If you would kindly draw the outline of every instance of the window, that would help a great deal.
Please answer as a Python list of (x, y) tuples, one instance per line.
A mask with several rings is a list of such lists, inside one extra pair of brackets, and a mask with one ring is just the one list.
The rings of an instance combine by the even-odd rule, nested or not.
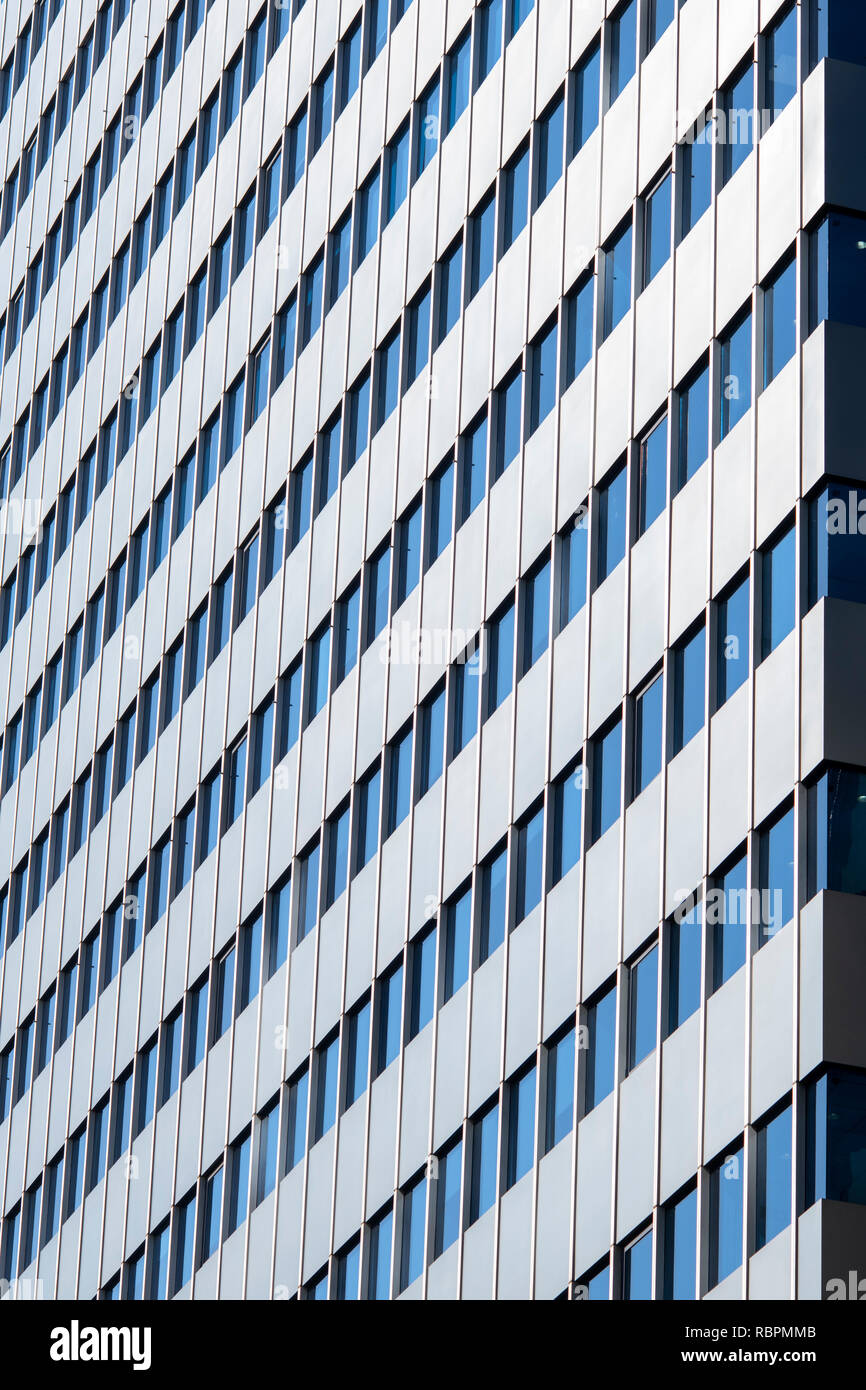
[[(393, 606), (395, 610), (401, 606), (418, 585), (421, 574), (421, 554), (422, 510), (420, 500), (405, 513), (398, 523), (396, 530), (396, 555)], [(354, 643), (357, 647), (357, 632)]]
[(291, 881), (288, 875), (268, 894), (267, 909), (267, 939), (266, 944), (267, 978), (270, 979), (286, 960), (288, 949), (291, 897)]
[(535, 1065), (507, 1084), (506, 1092), (507, 1116), (506, 1169), (503, 1190), (507, 1190), (520, 1180), (532, 1167), (535, 1149), (536, 1070)]
[(615, 984), (587, 1007), (586, 1022), (588, 1042), (584, 1091), (585, 1099), (584, 1109), (587, 1114), (613, 1091), (615, 1076), (616, 1022), (616, 989)]
[(196, 1199), (194, 1190), (177, 1206), (175, 1216), (171, 1287), (174, 1294), (187, 1284), (192, 1274), (195, 1235)]
[(433, 1245), (432, 1258), (436, 1259), (457, 1240), (460, 1231), (462, 1183), (463, 1149), (462, 1142), (458, 1139), (435, 1159), (435, 1169)]
[(577, 153), (584, 145), (598, 125), (600, 101), (600, 46), (596, 41), (580, 61), (575, 72), (573, 109), (574, 119), (572, 139), (573, 143), (573, 154)]
[(343, 217), (331, 233), (329, 241), (326, 304), (328, 310), (334, 305), (348, 284), (351, 250), (351, 209)]
[(634, 728), (633, 797), (637, 797), (660, 773), (662, 765), (663, 735), (663, 680), (660, 674), (636, 696), (634, 706)]
[(758, 845), (760, 902), (759, 947), (764, 945), (785, 925), (793, 919), (794, 911), (795, 865), (794, 861), (795, 841), (794, 809), (790, 806), (760, 832)]
[(207, 1034), (208, 979), (206, 975), (187, 993), (185, 1026), (184, 1063), (183, 1073), (186, 1077), (194, 1070), (204, 1057)]
[(500, 256), (504, 255), (514, 242), (526, 225), (528, 218), (530, 152), (526, 142), (506, 167), (502, 175), (502, 214)]
[(558, 778), (552, 788), (552, 803), (553, 813), (550, 854), (550, 882), (552, 887), (578, 863), (581, 850), (581, 832), (583, 773), (582, 767), (578, 764)]
[(589, 525), (586, 507), (580, 509), (577, 517), (560, 539), (558, 551), (559, 565), (559, 609), (557, 631), (563, 630), (583, 607), (586, 601), (587, 582)]
[(280, 1114), (279, 1096), (266, 1107), (259, 1117), (256, 1172), (255, 1179), (255, 1205), (259, 1204), (273, 1189), (276, 1183), (278, 1163)]
[(317, 152), (330, 132), (333, 118), (334, 96), (334, 62), (330, 61), (314, 84), (311, 97), (312, 115), (310, 137), (310, 159)]
[(491, 191), (470, 219), (467, 235), (467, 248), (466, 304), (471, 301), (492, 273), (495, 251), (496, 207), (495, 191)]
[(654, 947), (629, 969), (629, 1020), (628, 1043), (628, 1071), (632, 1070), (654, 1050), (657, 1040), (658, 947)]
[(343, 1108), (347, 1109), (366, 1092), (369, 1074), (371, 1019), (371, 1004), (368, 996), (361, 1004), (355, 1007), (347, 1017), (343, 1083)]
[(439, 778), (443, 770), (444, 758), (446, 698), (444, 683), (438, 691), (427, 698), (419, 709), (419, 740), (417, 778), (417, 797), (423, 797)]
[(439, 134), (439, 118), (440, 96), (438, 76), (428, 87), (426, 91), (416, 103), (415, 110), (415, 155), (413, 177), (413, 182), (418, 179), (431, 162), (438, 150)]
[(365, 651), (385, 627), (388, 617), (388, 605), (390, 582), (390, 547), (386, 545), (367, 562), (365, 577), (365, 626), (363, 647)]
[[(602, 310), (602, 340), (606, 339), (625, 316), (631, 306), (632, 225), (630, 221), (617, 232), (612, 240), (604, 249), (603, 257), (604, 279), (604, 296)], [(633, 6), (636, 0), (630, 0)]]
[(664, 1274), (663, 1283), (665, 1299), (694, 1301), (696, 1296), (697, 1246), (697, 1188), (693, 1188), (683, 1196), (667, 1204), (663, 1213), (664, 1251)]
[(534, 0), (507, 0), (506, 42), (510, 41), (515, 35), (534, 7)]
[(692, 636), (684, 639), (673, 649), (673, 694), (672, 756), (676, 756), (704, 726), (705, 685), (705, 631), (702, 625)]
[(324, 707), (328, 696), (330, 653), (330, 626), (325, 626), (309, 640), (307, 656), (307, 674), (305, 726), (309, 724)]
[(624, 1250), (622, 1266), (622, 1298), (628, 1301), (649, 1300), (652, 1295), (653, 1263), (653, 1236), (651, 1228)]
[(314, 930), (318, 917), (320, 849), (318, 840), (300, 856), (298, 863), (298, 892), (296, 930), (296, 943), (300, 943)]
[(462, 297), (462, 281), (463, 249), (461, 237), (442, 259), (437, 268), (437, 321), (434, 347), (438, 347), (458, 321)]
[(676, 7), (676, 0), (650, 0), (648, 14), (647, 31), (648, 51), (654, 46), (673, 21)]
[(284, 196), (288, 196), (298, 184), (304, 173), (306, 164), (307, 130), (307, 109), (305, 103), (292, 120), (287, 130), (286, 141), (287, 156), (284, 171), (285, 185)]
[[(247, 264), (252, 254), (254, 239), (255, 215), (255, 186), (246, 195), (236, 211), (234, 222), (233, 266), (232, 273), (233, 279), (236, 279)], [(321, 294), (320, 297), (319, 312), (321, 312)]]
[(648, 286), (669, 259), (671, 250), (672, 200), (673, 182), (671, 174), (667, 173), (661, 181), (644, 201), (644, 238), (643, 287)]
[(542, 894), (542, 876), (544, 829), (544, 812), (542, 807), (517, 826), (515, 840), (516, 858), (515, 881), (515, 926), (519, 925), (540, 902)]
[(379, 231), (379, 215), (380, 181), (378, 162), (373, 172), (358, 191), (355, 202), (355, 265), (359, 267), (376, 243)]
[(445, 109), (443, 113), (443, 135), (447, 135), (455, 125), (460, 116), (468, 105), (469, 98), (471, 42), (470, 30), (468, 28), (453, 47), (446, 59), (446, 92)]
[(348, 878), (349, 831), (350, 827), (349, 807), (347, 803), (343, 809), (333, 815), (327, 823), (326, 832), (326, 847), (325, 876), (323, 890), (323, 910), (327, 910), (337, 899), (345, 889)]
[(503, 0), (483, 0), (477, 11), (475, 37), (476, 66), (475, 73), (475, 88), (479, 87), (498, 60), (502, 51), (503, 35)]
[(764, 317), (764, 360), (763, 383), (766, 388), (794, 355), (797, 344), (796, 296), (797, 262), (793, 257), (773, 277), (765, 287), (763, 295)]
[(591, 842), (595, 843), (616, 821), (620, 814), (622, 765), (622, 723), (618, 718), (614, 725), (593, 740), (591, 747), (591, 777), (592, 813)]
[(373, 433), (377, 432), (394, 411), (398, 403), (399, 387), (401, 339), (398, 325), (389, 336), (376, 354), (375, 422)]
[(495, 1104), (470, 1122), (470, 1183), (468, 1225), (474, 1223), (492, 1206), (496, 1197), (497, 1185), (499, 1135), (499, 1108)]
[(253, 714), (251, 736), (251, 755), (247, 793), (247, 798), (251, 799), (269, 777), (272, 763), (274, 723), (274, 700), (269, 696), (267, 701)]
[(199, 796), (197, 827), (197, 864), (202, 864), (217, 845), (220, 808), (221, 776), (219, 766), (202, 785)]
[(223, 1167), (221, 1163), (212, 1173), (204, 1178), (202, 1182), (198, 1255), (197, 1266), (203, 1265), (216, 1251), (220, 1242), (223, 1186)]
[(341, 113), (359, 86), (361, 61), (361, 18), (359, 17), (351, 26), (340, 43), (338, 53), (337, 115)]
[(278, 691), (278, 743), (276, 751), (276, 761), (281, 761), (297, 740), (300, 728), (302, 673), (301, 659), (297, 658), (285, 675), (280, 679)]
[(402, 1195), (402, 1233), (399, 1290), (403, 1293), (423, 1272), (426, 1228), (426, 1208), (427, 1188), (426, 1177), (420, 1176)]
[(767, 31), (764, 42), (765, 84), (763, 106), (767, 114), (764, 119), (768, 122), (773, 122), (796, 94), (798, 82), (797, 45), (797, 6), (791, 6)]
[(557, 379), (558, 331), (555, 320), (529, 348), (528, 361), (527, 439), (531, 436), (554, 408), (557, 401)]
[(742, 1144), (738, 1146), (709, 1170), (709, 1255), (708, 1286), (711, 1290), (741, 1266), (743, 1255), (743, 1180), (744, 1158)]
[(720, 708), (743, 684), (748, 676), (750, 665), (750, 584), (747, 576), (719, 598), (717, 606), (716, 639), (716, 707)]
[(594, 337), (595, 295), (595, 277), (589, 273), (565, 299), (564, 314), (563, 390), (567, 388), (588, 364), (592, 356)]
[(402, 1033), (402, 1010), (403, 970), (401, 964), (397, 964), (380, 980), (377, 989), (374, 1051), (376, 1076), (386, 1069), (399, 1053)]
[(792, 525), (774, 544), (763, 551), (761, 557), (762, 612), (761, 659), (765, 659), (793, 631), (796, 620), (796, 571), (797, 565), (796, 528)]
[(707, 459), (709, 451), (710, 396), (709, 389), (709, 368), (704, 364), (685, 381), (678, 393), (678, 441), (677, 482), (679, 489), (684, 486)]
[(758, 114), (755, 107), (753, 66), (751, 62), (735, 77), (724, 91), (721, 97), (724, 139), (722, 143), (722, 171), (723, 183), (727, 183), (742, 165), (751, 152), (757, 133)]
[(638, 536), (642, 535), (664, 510), (667, 498), (668, 442), (667, 416), (642, 441), (640, 447), (638, 493)]
[(456, 757), (474, 737), (478, 727), (479, 682), (479, 649), (465, 654), (452, 666), (450, 698), (452, 707), (450, 760)]
[(228, 1162), (229, 1180), (226, 1211), (226, 1237), (240, 1226), (246, 1218), (249, 1204), (249, 1188), (251, 1149), (251, 1136), (248, 1130), (245, 1135), (233, 1143), (230, 1148)]
[(232, 610), (232, 572), (230, 568), (215, 583), (211, 591), (209, 622), (209, 641), (208, 664), (212, 664), (225, 646), (230, 634)]
[(379, 841), (379, 826), (381, 775), (378, 766), (359, 783), (356, 795), (355, 856), (355, 873), (359, 872), (377, 852)]
[(635, 74), (637, 58), (637, 0), (629, 0), (611, 20), (609, 28), (609, 85), (608, 104), (612, 106)]
[(162, 1025), (160, 1048), (159, 1073), (159, 1105), (162, 1106), (174, 1093), (179, 1083), (181, 1068), (182, 1011), (179, 1006)]
[(370, 427), (370, 376), (368, 371), (363, 376), (349, 392), (347, 406), (346, 450), (345, 467), (347, 471), (356, 463), (367, 447)]
[(623, 465), (598, 491), (599, 525), (596, 588), (617, 568), (625, 555), (627, 536), (627, 470)]
[(371, 1300), (388, 1300), (391, 1295), (391, 1271), (393, 1220), (392, 1212), (390, 1207), (370, 1224), (367, 1275), (367, 1298)]
[(680, 148), (680, 161), (681, 210), (680, 237), (684, 238), (709, 208), (712, 197), (712, 177), (715, 127), (712, 120), (705, 114), (698, 122)]
[(284, 1171), (289, 1172), (300, 1162), (306, 1151), (307, 1137), (309, 1083), (309, 1073), (306, 1067), (287, 1084), (287, 1111), (286, 1140), (284, 1154)]
[(411, 726), (404, 733), (392, 742), (387, 751), (388, 793), (385, 817), (384, 838), (388, 838), (398, 827), (408, 814), (411, 801), (412, 751), (413, 743)]
[(546, 1096), (544, 1152), (549, 1152), (573, 1128), (575, 1059), (575, 1029), (570, 1025), (567, 1030), (545, 1047), (546, 1065)]
[(157, 1072), (157, 1035), (138, 1053), (134, 1095), (132, 1136), (133, 1140), (144, 1130), (151, 1121), (155, 1112)]
[(792, 1187), (792, 1113), (789, 1105), (757, 1129), (756, 1219), (755, 1236), (755, 1249), (759, 1250), (790, 1224)]
[(562, 175), (564, 163), (565, 120), (565, 105), (563, 97), (558, 97), (537, 122), (536, 129), (535, 205), (539, 206), (552, 190)]
[(435, 926), (427, 928), (416, 936), (410, 944), (409, 953), (408, 1041), (414, 1038), (433, 1017), (435, 1004), (436, 952), (437, 939)]
[(678, 912), (667, 928), (668, 954), (668, 1033), (672, 1033), (698, 1010), (701, 999), (702, 920), (700, 907), (696, 906), (684, 912)]
[(514, 640), (514, 602), (509, 602), (487, 625), (486, 717), (490, 716), (511, 693), (513, 680)]
[(446, 905), (444, 912), (444, 934), (442, 1003), (446, 1003), (466, 982), (469, 978), (472, 913), (472, 900), (471, 887), (467, 887)]
[(403, 391), (407, 390), (418, 377), (429, 360), (430, 349), (431, 293), (429, 284), (407, 309), (406, 355), (404, 368)]
[(804, 1206), (808, 1207), (820, 1200), (864, 1203), (864, 1150), (861, 1124), (863, 1087), (863, 1074), (834, 1068), (807, 1085), (805, 1100), (805, 1181)]

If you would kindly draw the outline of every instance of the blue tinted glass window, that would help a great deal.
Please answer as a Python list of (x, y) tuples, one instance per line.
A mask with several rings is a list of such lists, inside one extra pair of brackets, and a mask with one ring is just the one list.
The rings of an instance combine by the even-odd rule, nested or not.
[(707, 921), (713, 932), (713, 974), (714, 988), (718, 988), (745, 963), (750, 898), (747, 872), (747, 862), (745, 854), (720, 876), (707, 904)]
[(624, 466), (610, 481), (599, 490), (599, 524), (597, 584), (601, 584), (621, 562), (625, 554), (627, 530), (627, 471)]
[(710, 204), (712, 195), (712, 175), (714, 144), (712, 138), (713, 127), (710, 121), (702, 120), (682, 147), (681, 170), (681, 186), (682, 194), (680, 235), (685, 237), (707, 210)]
[(697, 1193), (694, 1188), (677, 1202), (669, 1205), (664, 1211), (664, 1295), (666, 1299), (694, 1301), (696, 1294), (697, 1244)]
[(789, 1106), (757, 1132), (757, 1200), (755, 1245), (760, 1249), (791, 1223), (792, 1139), (792, 1123), (791, 1110)]
[(540, 902), (542, 894), (542, 870), (544, 831), (544, 813), (542, 808), (524, 824), (517, 828), (516, 843), (515, 925), (519, 924)]
[(447, 1001), (467, 981), (469, 973), (472, 909), (472, 891), (468, 889), (447, 906), (445, 916), (445, 941), (443, 963), (443, 1002)]
[(502, 246), (499, 254), (504, 254), (513, 243), (526, 225), (528, 217), (530, 153), (528, 144), (511, 162), (506, 169), (503, 176)]
[(416, 117), (415, 156), (413, 180), (418, 178), (428, 166), (437, 152), (439, 140), (439, 117), (440, 93), (438, 78), (416, 104)]
[(640, 457), (638, 512), (638, 534), (642, 535), (664, 510), (667, 498), (668, 423), (666, 417), (641, 444)]
[(630, 223), (608, 247), (604, 254), (604, 292), (602, 337), (607, 338), (631, 307), (631, 280), (632, 228)]
[(558, 330), (555, 321), (547, 332), (531, 346), (529, 353), (529, 395), (527, 413), (527, 438), (531, 436), (555, 406), (557, 399)]
[(492, 472), (494, 482), (519, 453), (521, 444), (522, 399), (522, 374), (516, 370), (498, 389), (495, 396), (495, 436)]
[(709, 426), (710, 414), (709, 369), (706, 365), (699, 373), (688, 380), (679, 391), (678, 450), (677, 481), (680, 488), (684, 486), (706, 460), (709, 452)]
[(717, 649), (716, 680), (716, 704), (719, 708), (747, 679), (750, 663), (750, 584), (748, 577), (719, 602), (716, 635)]
[(669, 259), (671, 246), (672, 191), (673, 187), (672, 177), (669, 173), (647, 199), (645, 204), (643, 285), (648, 285)]
[(709, 1193), (710, 1222), (709, 1243), (709, 1288), (713, 1288), (741, 1266), (743, 1241), (743, 1152), (741, 1146), (732, 1150), (710, 1174)]
[(774, 120), (794, 97), (797, 89), (797, 7), (793, 6), (768, 29), (765, 39), (765, 89), (764, 104), (769, 122)]
[(466, 289), (466, 302), (470, 301), (489, 277), (493, 268), (495, 248), (496, 206), (495, 194), (491, 193), (470, 220), (468, 235), (468, 259)]
[(537, 137), (535, 202), (537, 206), (546, 198), (562, 175), (564, 161), (565, 109), (564, 99), (560, 99), (538, 122)]
[(657, 1032), (658, 947), (654, 948), (630, 969), (629, 1026), (628, 1069), (636, 1067), (656, 1046)]
[(463, 37), (452, 50), (447, 59), (447, 76), (446, 105), (444, 115), (444, 133), (448, 134), (468, 105), (469, 91), (471, 46), (471, 32), (467, 31)]
[(616, 1015), (616, 990), (615, 985), (605, 993), (587, 1010), (588, 1050), (586, 1070), (585, 1109), (588, 1113), (613, 1091), (615, 1073)]
[(508, 1090), (508, 1124), (506, 1160), (505, 1189), (509, 1188), (517, 1182), (531, 1169), (534, 1159), (535, 1145), (536, 1069), (534, 1066), (519, 1079), (510, 1083)]
[(620, 816), (622, 757), (622, 724), (618, 721), (609, 732), (596, 740), (594, 744), (590, 783), (592, 799), (592, 840), (598, 840)]
[(694, 911), (681, 919), (672, 921), (668, 929), (669, 955), (668, 1031), (673, 1032), (697, 1010), (700, 1004), (702, 944), (702, 924), (700, 914)]
[(645, 1235), (625, 1250), (623, 1260), (623, 1299), (628, 1301), (647, 1300), (652, 1297), (653, 1243), (652, 1231), (648, 1231)]
[(598, 125), (600, 100), (600, 46), (596, 42), (579, 64), (576, 73), (574, 94), (575, 98), (574, 115), (573, 148), (574, 153), (580, 150)]
[(595, 276), (590, 276), (567, 297), (565, 308), (565, 341), (563, 365), (563, 389), (567, 388), (591, 360), (594, 340)]
[(499, 1135), (499, 1106), (494, 1106), (471, 1125), (471, 1157), (469, 1207), (468, 1221), (471, 1225), (490, 1208), (495, 1200), (497, 1188), (498, 1141)]
[(498, 60), (502, 50), (503, 26), (503, 0), (484, 0), (477, 10), (475, 37), (475, 87), (479, 87)]
[(572, 1129), (574, 1108), (575, 1031), (571, 1027), (566, 1034), (547, 1048), (546, 1106), (545, 1123), (545, 1152), (549, 1151)]
[(628, 2), (611, 21), (609, 36), (610, 41), (609, 104), (613, 104), (635, 74), (637, 57), (637, 0), (628, 0)]
[(777, 274), (764, 291), (764, 387), (770, 383), (793, 356), (796, 349), (796, 297), (797, 263), (795, 258)]
[(762, 659), (767, 657), (793, 629), (796, 621), (796, 530), (793, 526), (763, 555), (762, 570)]
[(759, 844), (760, 929), (759, 946), (763, 944), (792, 919), (794, 912), (795, 865), (794, 860), (794, 811), (792, 807), (761, 833)]
[(504, 848), (484, 865), (481, 872), (481, 896), (479, 928), (479, 964), (483, 963), (504, 941), (507, 919), (508, 897), (507, 852)]
[(674, 651), (673, 732), (673, 755), (679, 753), (704, 725), (705, 683), (705, 632), (703, 626), (693, 637), (678, 646)]
[(751, 152), (756, 136), (757, 113), (755, 108), (753, 68), (751, 62), (723, 95), (723, 116), (724, 124), (722, 145), (723, 163), (723, 179), (726, 183), (741, 166)]
[(661, 771), (663, 743), (663, 679), (659, 676), (636, 698), (634, 725), (634, 769), (633, 793), (636, 797), (650, 784)]
[(510, 604), (507, 610), (489, 624), (487, 636), (488, 643), (487, 688), (487, 715), (491, 714), (505, 699), (511, 693), (513, 676), (514, 638), (514, 607)]

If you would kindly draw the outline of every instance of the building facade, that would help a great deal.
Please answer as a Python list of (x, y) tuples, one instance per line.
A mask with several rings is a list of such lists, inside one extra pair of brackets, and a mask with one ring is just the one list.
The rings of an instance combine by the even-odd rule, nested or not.
[(862, 5), (837, 0), (65, 0), (7, 0), (0, 18), (0, 545), (0, 1275), (7, 1298), (811, 1299), (848, 1296), (866, 1270), (865, 854), (866, 463), (860, 362), (866, 361), (866, 166), (853, 145), (866, 52)]

